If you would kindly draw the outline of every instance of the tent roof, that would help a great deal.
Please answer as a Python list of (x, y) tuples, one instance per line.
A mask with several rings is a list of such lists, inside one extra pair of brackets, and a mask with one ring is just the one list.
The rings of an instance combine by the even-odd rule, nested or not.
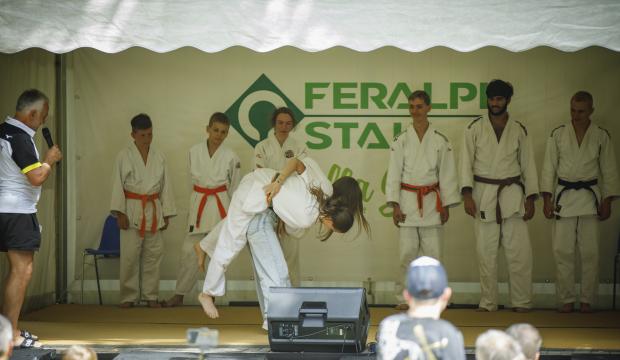
[(188, 46), (207, 52), (217, 52), (232, 46), (242, 46), (262, 53), (284, 46), (292, 46), (308, 51), (321, 51), (337, 45), (360, 51), (370, 51), (387, 45), (413, 52), (419, 52), (435, 46), (442, 46), (461, 51), (471, 51), (486, 46), (496, 46), (512, 51), (521, 51), (540, 46), (548, 46), (565, 51), (574, 51), (594, 45), (620, 51), (620, 2), (616, 0), (441, 0), (369, 0), (103, 0), (0, 0), (0, 52), (13, 53), (24, 49), (38, 47), (57, 53), (63, 53), (82, 47), (91, 47), (111, 54), (137, 45), (157, 52), (165, 52)]

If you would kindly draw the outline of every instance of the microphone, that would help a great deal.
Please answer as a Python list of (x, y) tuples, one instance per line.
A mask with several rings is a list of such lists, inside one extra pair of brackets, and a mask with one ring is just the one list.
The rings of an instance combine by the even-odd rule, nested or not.
[(54, 144), (52, 138), (49, 128), (45, 127), (42, 130), (42, 134), (49, 148), (53, 147)]

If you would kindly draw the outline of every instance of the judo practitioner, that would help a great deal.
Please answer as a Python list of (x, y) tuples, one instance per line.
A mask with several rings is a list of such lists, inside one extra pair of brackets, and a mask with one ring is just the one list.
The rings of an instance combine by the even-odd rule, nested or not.
[[(218, 316), (212, 297), (224, 295), (225, 290), (225, 275), (226, 268), (242, 249), (249, 239), (246, 235), (250, 223), (257, 214), (267, 211), (269, 203), (287, 231), (295, 231), (308, 228), (318, 220), (328, 231), (322, 235), (322, 240), (326, 240), (333, 232), (343, 233), (349, 230), (358, 214), (353, 213), (353, 208), (360, 212), (359, 201), (349, 201), (343, 197), (334, 197), (332, 185), (323, 173), (316, 162), (307, 157), (302, 160), (292, 158), (278, 174), (273, 169), (257, 169), (243, 178), (231, 201), (228, 216), (217, 225), (215, 229), (200, 242), (201, 249), (211, 257), (202, 293), (198, 296), (207, 316), (214, 318)], [(288, 271), (281, 282), (283, 286), (288, 286)], [(358, 193), (361, 200), (361, 189)], [(359, 186), (355, 181), (355, 186)]]
[[(447, 137), (438, 131), (428, 120), (431, 104), (430, 96), (424, 91), (418, 90), (409, 95), (409, 112), (413, 121), (404, 132), (396, 137), (391, 147), (386, 186), (386, 201), (393, 209), (393, 222), (399, 229), (400, 274), (406, 273), (410, 263), (419, 256), (429, 256), (437, 259), (441, 259), (441, 227), (449, 218), (449, 208), (457, 205), (461, 199), (458, 187), (458, 179), (452, 147)], [(399, 275), (397, 283), (396, 296), (399, 303), (396, 308), (405, 311), (408, 307), (403, 298), (403, 283)]]
[[(291, 135), (296, 123), (293, 112), (288, 108), (282, 107), (275, 110), (272, 115), (271, 120), (273, 131), (269, 132), (268, 137), (257, 144), (254, 151), (256, 168), (267, 168), (277, 170), (282, 169), (286, 164), (287, 160), (293, 157), (302, 159), (306, 156), (307, 150), (304, 144)], [(291, 283), (295, 286), (299, 286), (300, 280), (299, 247), (299, 241), (305, 232), (299, 231), (294, 234), (284, 234), (280, 240), (281, 247), (288, 266)]]
[[(133, 142), (119, 153), (113, 171), (113, 181), (111, 201), (111, 213), (116, 216), (120, 232), (121, 251), (120, 266), (120, 302), (122, 308), (132, 307), (134, 303), (144, 299), (150, 308), (162, 307), (157, 301), (158, 297), (160, 274), (160, 265), (163, 253), (163, 240), (161, 232), (168, 227), (170, 217), (177, 215), (165, 158), (162, 153), (151, 146), (153, 132), (151, 119), (145, 114), (138, 114), (131, 121)], [(142, 287), (142, 299), (140, 299), (140, 282)]]
[(510, 295), (513, 311), (528, 312), (532, 305), (532, 251), (526, 222), (534, 216), (534, 205), (539, 189), (531, 139), (524, 125), (509, 117), (508, 109), (513, 93), (512, 85), (501, 80), (492, 80), (486, 89), (488, 114), (473, 121), (465, 128), (461, 158), (461, 189), (466, 213), (473, 217), (480, 276), (481, 292), (479, 311), (495, 311), (498, 307), (497, 260), (499, 246), (503, 247), (508, 266)]
[[(571, 121), (554, 129), (547, 141), (541, 179), (541, 191), (544, 202), (544, 213), (547, 218), (555, 218), (553, 226), (552, 244), (556, 268), (556, 292), (561, 305), (559, 311), (564, 313), (573, 312), (575, 302), (579, 299), (581, 313), (591, 313), (598, 285), (599, 253), (599, 222), (610, 218), (612, 200), (620, 195), (620, 182), (615, 154), (609, 132), (593, 123), (590, 118), (594, 110), (592, 94), (580, 90), (571, 98), (570, 105)], [(581, 266), (580, 295), (578, 299), (575, 290), (575, 272), (574, 267), (576, 247), (579, 247)]]
[(189, 167), (192, 183), (192, 192), (190, 196), (187, 234), (184, 240), (177, 275), (175, 295), (164, 304), (168, 307), (172, 307), (183, 304), (183, 298), (192, 290), (198, 279), (199, 269), (196, 265), (197, 261), (194, 245), (200, 241), (221, 219), (225, 218), (232, 194), (240, 182), (240, 160), (236, 153), (222, 144), (228, 135), (230, 123), (226, 115), (220, 112), (216, 112), (211, 116), (206, 130), (208, 138), (192, 147), (189, 152)]
[[(283, 287), (292, 286), (288, 276), (288, 272), (280, 245), (280, 239), (292, 232), (305, 232), (305, 229), (293, 229), (278, 218), (273, 210), (269, 209), (261, 213), (257, 213), (250, 222), (246, 235), (253, 264), (256, 282), (257, 296), (263, 318), (263, 329), (267, 330), (267, 317), (270, 301), (270, 287)], [(363, 213), (363, 199), (361, 190), (356, 180), (351, 177), (345, 176), (338, 179), (332, 184), (333, 190), (332, 198), (337, 199), (342, 203), (346, 204), (358, 223), (359, 230), (364, 229), (367, 233), (370, 231), (368, 223)], [(299, 203), (304, 200), (290, 197), (290, 204)], [(299, 192), (291, 195), (299, 196), (303, 193)], [(328, 237), (323, 236), (324, 241)]]

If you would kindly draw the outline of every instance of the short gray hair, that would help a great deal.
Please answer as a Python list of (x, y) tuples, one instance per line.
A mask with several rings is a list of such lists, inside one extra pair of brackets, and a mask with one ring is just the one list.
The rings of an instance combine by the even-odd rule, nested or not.
[(22, 112), (28, 110), (35, 105), (38, 105), (38, 103), (49, 103), (49, 99), (44, 93), (37, 89), (28, 89), (22, 93), (19, 97), (17, 101), (16, 108), (16, 112)]
[(5, 356), (9, 352), (11, 344), (13, 340), (13, 332), (12, 325), (6, 317), (0, 315), (0, 356)]
[(67, 349), (62, 358), (62, 360), (96, 360), (98, 359), (97, 355), (93, 349), (83, 346), (78, 345), (74, 345)]
[(524, 355), (527, 359), (532, 360), (536, 359), (536, 354), (539, 353), (542, 343), (542, 339), (537, 329), (533, 326), (524, 322), (519, 324), (515, 324), (509, 327), (506, 331), (506, 333), (514, 338), (520, 345)]
[(520, 346), (517, 341), (503, 331), (495, 330), (487, 330), (477, 338), (475, 345), (475, 355), (477, 360), (523, 360), (525, 359)]

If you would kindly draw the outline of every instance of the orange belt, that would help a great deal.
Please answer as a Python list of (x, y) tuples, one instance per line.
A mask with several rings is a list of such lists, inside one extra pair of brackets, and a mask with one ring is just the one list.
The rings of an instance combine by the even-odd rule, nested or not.
[(222, 185), (216, 188), (204, 188), (194, 185), (193, 189), (195, 192), (202, 193), (203, 195), (199, 205), (195, 227), (198, 228), (200, 224), (201, 217), (208, 197), (212, 195), (215, 196), (220, 215), (222, 219), (226, 217), (226, 210), (223, 205), (217, 193), (226, 191), (227, 189), (226, 185)]
[(421, 216), (423, 216), (423, 197), (432, 192), (436, 193), (436, 209), (440, 214), (443, 213), (443, 208), (440, 196), (439, 183), (434, 184), (426, 186), (417, 186), (404, 183), (401, 183), (401, 189), (412, 192), (416, 192), (417, 198), (418, 208)]
[(153, 216), (152, 220), (151, 233), (155, 234), (158, 228), (157, 225), (157, 217), (156, 204), (155, 200), (159, 198), (159, 194), (158, 193), (147, 195), (139, 194), (131, 192), (125, 190), (124, 192), (126, 199), (140, 200), (142, 205), (142, 218), (141, 225), (139, 231), (141, 237), (144, 237), (145, 234), (146, 222), (145, 210), (147, 202), (151, 202), (153, 206)]

